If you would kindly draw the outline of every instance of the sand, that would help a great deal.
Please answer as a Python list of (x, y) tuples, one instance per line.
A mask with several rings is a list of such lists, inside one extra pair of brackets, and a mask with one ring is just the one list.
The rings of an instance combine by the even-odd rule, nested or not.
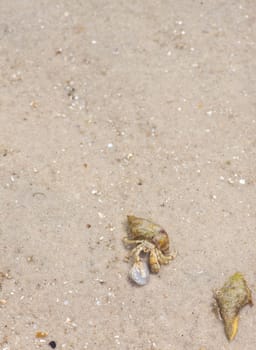
[[(56, 349), (189, 350), (255, 349), (256, 307), (242, 309), (238, 335), (230, 345), (226, 339), (222, 323), (212, 311), (213, 289), (221, 287), (226, 279), (237, 270), (243, 273), (254, 296), (256, 286), (255, 227), (256, 87), (256, 4), (254, 0), (204, 1), (180, 0), (90, 1), (11, 0), (1, 1), (0, 22), (0, 126), (0, 237), (1, 241), (0, 350), (50, 349), (49, 342), (56, 341)], [(178, 257), (167, 266), (162, 266), (159, 275), (151, 275), (149, 283), (143, 287), (133, 286), (128, 279), (129, 264), (123, 260), (127, 253), (121, 239), (127, 234), (126, 217), (128, 213), (150, 219), (166, 228)], [(37, 338), (38, 332), (45, 332), (46, 338)]]

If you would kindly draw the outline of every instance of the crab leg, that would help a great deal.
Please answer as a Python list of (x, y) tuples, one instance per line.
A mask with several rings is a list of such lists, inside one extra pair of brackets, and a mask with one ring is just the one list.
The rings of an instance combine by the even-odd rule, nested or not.
[(143, 250), (137, 245), (141, 245), (143, 241), (137, 240), (129, 240), (126, 236), (123, 240), (124, 244), (127, 245), (134, 245), (136, 244), (137, 246), (132, 249), (124, 259), (127, 263), (133, 255), (134, 258), (134, 261), (138, 261), (140, 258), (139, 256), (142, 250)]
[(176, 253), (175, 251), (173, 255), (165, 255), (158, 249), (156, 249), (156, 253), (158, 260), (161, 265), (165, 265), (169, 263), (169, 261), (173, 260), (176, 257), (177, 253), (177, 251)]
[(126, 245), (136, 245), (140, 244), (144, 242), (143, 240), (133, 240), (126, 237), (123, 238), (123, 243)]

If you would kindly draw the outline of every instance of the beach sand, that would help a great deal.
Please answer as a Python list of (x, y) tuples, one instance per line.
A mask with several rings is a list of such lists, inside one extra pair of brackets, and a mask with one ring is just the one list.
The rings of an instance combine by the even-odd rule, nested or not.
[[(204, 1), (180, 0), (90, 1), (10, 0), (1, 4), (0, 19), (0, 199), (0, 280), (0, 350), (50, 349), (49, 342), (56, 341), (56, 349), (189, 350), (255, 349), (256, 308), (246, 307), (242, 310), (238, 333), (231, 346), (226, 340), (222, 323), (212, 311), (213, 290), (221, 287), (226, 279), (236, 271), (243, 273), (255, 297), (256, 283), (255, 226), (256, 136), (256, 2), (251, 0), (231, 1), (213, 0)], [(179, 251), (176, 259), (166, 266), (162, 266), (159, 275), (150, 275), (150, 282), (144, 287), (133, 286), (128, 279), (129, 263), (123, 261), (128, 252), (121, 240), (127, 233), (127, 214), (151, 219), (165, 228), (172, 242), (171, 249)]]

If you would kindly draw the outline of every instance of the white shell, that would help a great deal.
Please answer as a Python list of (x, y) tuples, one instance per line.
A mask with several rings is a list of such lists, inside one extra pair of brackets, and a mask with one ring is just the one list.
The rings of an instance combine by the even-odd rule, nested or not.
[(149, 270), (148, 266), (146, 262), (142, 260), (141, 260), (134, 263), (129, 272), (129, 275), (130, 279), (138, 285), (142, 286), (147, 284), (149, 281)]

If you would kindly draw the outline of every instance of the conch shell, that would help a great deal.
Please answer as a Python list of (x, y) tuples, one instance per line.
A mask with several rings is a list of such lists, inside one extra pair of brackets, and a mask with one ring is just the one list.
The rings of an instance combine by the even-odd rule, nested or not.
[(215, 291), (214, 296), (216, 300), (219, 313), (224, 323), (224, 327), (226, 335), (229, 341), (233, 340), (237, 333), (238, 327), (239, 315), (239, 311), (247, 304), (253, 305), (251, 291), (248, 286), (246, 281), (241, 273), (237, 272), (229, 278), (221, 289)]

